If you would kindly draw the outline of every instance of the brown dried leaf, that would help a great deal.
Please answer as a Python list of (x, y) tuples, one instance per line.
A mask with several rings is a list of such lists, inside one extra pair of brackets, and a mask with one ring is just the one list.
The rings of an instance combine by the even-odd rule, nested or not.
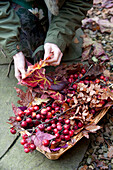
[(76, 37), (74, 40), (75, 45), (76, 44), (80, 43), (79, 42), (79, 41)]
[(108, 157), (111, 158), (113, 157), (113, 146), (110, 146), (108, 149)]
[(87, 170), (88, 166), (86, 165), (85, 165), (79, 170)]
[(100, 126), (93, 123), (91, 124), (87, 124), (85, 127), (85, 129), (93, 133), (94, 133), (98, 130), (102, 128)]
[(89, 139), (89, 135), (87, 130), (83, 130), (82, 132), (83, 136), (87, 138), (88, 139)]
[(104, 70), (103, 73), (105, 77), (110, 77), (110, 71), (108, 70)]

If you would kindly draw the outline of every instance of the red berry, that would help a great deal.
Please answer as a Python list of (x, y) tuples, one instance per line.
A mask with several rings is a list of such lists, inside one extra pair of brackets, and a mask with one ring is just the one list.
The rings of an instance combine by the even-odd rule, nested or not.
[(27, 127), (27, 122), (26, 121), (22, 121), (21, 126), (22, 127), (24, 128)]
[(41, 120), (44, 119), (45, 119), (45, 115), (41, 115)]
[(30, 149), (35, 150), (36, 148), (37, 147), (33, 144), (30, 144), (29, 148), (30, 146)]
[(57, 126), (62, 124), (61, 123), (61, 122), (57, 122)]
[(73, 84), (72, 88), (73, 87), (76, 91), (77, 89), (77, 84)]
[(63, 134), (65, 135), (69, 134), (69, 130), (68, 129), (64, 129), (66, 130), (63, 130)]
[(46, 124), (47, 123), (50, 122), (50, 119), (46, 118), (48, 119), (45, 119)]
[(65, 138), (65, 136), (64, 135), (60, 135), (60, 137), (63, 141)]
[(45, 109), (47, 109), (47, 111), (51, 111), (51, 107), (49, 106)]
[(27, 118), (26, 121), (28, 123), (32, 123), (32, 119), (31, 118)]
[(58, 118), (59, 122), (63, 122), (64, 121), (62, 117), (60, 117)]
[(39, 109), (39, 105), (38, 107), (37, 105), (33, 107), (34, 111), (40, 110)]
[(32, 112), (31, 116), (32, 118), (36, 118), (36, 112)]
[(50, 142), (48, 142), (50, 141), (46, 139), (42, 141), (42, 143), (44, 146), (48, 146)]
[(43, 131), (45, 127), (44, 126), (43, 124), (39, 124), (38, 126), (39, 130)]
[(78, 128), (78, 126), (76, 125), (74, 125), (74, 130), (77, 130)]
[(39, 121), (37, 120), (34, 121), (35, 126), (39, 125)]
[(27, 110), (25, 111), (26, 115), (27, 116), (31, 115), (31, 111), (29, 110)]
[(27, 109), (31, 112), (35, 111), (34, 110), (34, 107), (30, 107)]
[(76, 74), (74, 74), (74, 78), (77, 79), (78, 77), (78, 75)]
[(24, 144), (24, 149), (29, 147), (29, 144), (27, 143)]
[(55, 127), (56, 129), (56, 124), (55, 123), (50, 126), (54, 129)]
[(104, 76), (100, 76), (100, 79), (104, 80)]
[(106, 103), (104, 102), (106, 101), (102, 100), (99, 102), (103, 105)]
[(24, 112), (23, 111), (19, 111), (18, 114), (18, 116), (22, 117), (24, 114)]
[(51, 129), (51, 126), (48, 126), (47, 129), (47, 131), (51, 131), (52, 127)]
[(16, 121), (21, 121), (22, 120), (20, 116), (17, 116), (16, 119)]
[(95, 110), (93, 108), (92, 110), (91, 108), (90, 113), (95, 114)]
[(52, 118), (52, 113), (50, 112), (47, 113), (47, 118), (50, 119)]
[(70, 127), (70, 125), (69, 124), (65, 124), (63, 127), (65, 128), (63, 129), (69, 129)]
[(55, 137), (58, 138), (60, 137), (60, 134), (59, 133), (55, 133)]
[(23, 139), (26, 139), (28, 136), (25, 132), (22, 136)]
[(36, 119), (40, 120), (41, 119), (41, 115), (39, 114), (37, 114), (36, 117)]
[(66, 135), (65, 138), (66, 141), (70, 140), (70, 136), (68, 135)]
[(84, 80), (84, 82), (86, 85), (90, 83), (89, 82), (88, 80)]
[(69, 124), (70, 122), (69, 118), (68, 120), (67, 118), (65, 121), (65, 124)]
[(95, 83), (100, 83), (100, 81), (101, 80), (97, 79), (96, 78)]
[(78, 122), (78, 126), (79, 128), (83, 127), (83, 123), (82, 122)]
[(58, 106), (54, 108), (56, 109), (55, 110), (56, 112), (59, 111), (60, 107)]
[(74, 134), (73, 130), (70, 130), (69, 133), (69, 134), (71, 138)]
[(69, 78), (68, 81), (70, 83), (74, 82), (74, 79), (73, 78)]
[(16, 134), (16, 130), (13, 128), (11, 128), (10, 131), (12, 134)]
[(53, 130), (53, 131), (55, 134), (58, 133), (58, 129), (56, 128), (54, 129)]
[(79, 76), (79, 78), (82, 78), (83, 76), (84, 75), (80, 73)]
[(58, 142), (56, 143), (61, 142), (61, 138), (56, 138), (55, 141)]
[(67, 100), (68, 104), (69, 103), (71, 99), (69, 97)]
[(62, 126), (60, 125), (57, 126), (58, 131), (61, 131), (62, 130)]
[(23, 144), (27, 143), (26, 139), (23, 139), (20, 141), (21, 145), (25, 145)]
[(74, 78), (74, 75), (70, 75), (70, 78)]
[(86, 73), (86, 70), (83, 68), (82, 67), (81, 73), (84, 74)]
[(45, 108), (41, 109), (41, 113), (42, 115), (46, 115), (47, 114), (47, 110), (48, 109)]
[(30, 151), (30, 149), (29, 148), (25, 148), (24, 151), (25, 153), (29, 153)]
[(55, 122), (55, 120), (51, 120), (51, 122), (49, 123), (54, 124)]
[(57, 106), (57, 104), (56, 103), (52, 103), (52, 108), (58, 107)]
[(55, 114), (55, 110), (53, 110), (51, 112), (53, 116)]

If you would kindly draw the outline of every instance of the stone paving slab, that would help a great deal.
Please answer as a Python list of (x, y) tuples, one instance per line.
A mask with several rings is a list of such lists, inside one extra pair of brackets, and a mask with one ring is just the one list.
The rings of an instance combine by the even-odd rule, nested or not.
[(79, 164), (82, 160), (85, 152), (87, 148), (89, 141), (90, 140), (85, 139), (85, 138), (80, 141), (72, 148), (65, 153), (57, 160), (50, 160), (46, 158), (43, 154), (37, 151), (35, 151), (31, 153), (26, 154), (23, 150), (23, 146), (20, 143), (21, 137), (20, 137), (13, 147), (2, 159), (0, 163), (0, 170), (77, 170), (77, 168)]
[(15, 138), (16, 137), (11, 134), (9, 129), (10, 125), (5, 122), (7, 122), (9, 117), (14, 115), (12, 110), (11, 103), (12, 101), (15, 105), (18, 99), (16, 96), (16, 92), (14, 88), (12, 87), (16, 86), (17, 82), (15, 78), (14, 79), (14, 75), (13, 68), (11, 71), (10, 78), (6, 77), (7, 70), (7, 66), (0, 66), (0, 157), (2, 156), (9, 147), (14, 140)]

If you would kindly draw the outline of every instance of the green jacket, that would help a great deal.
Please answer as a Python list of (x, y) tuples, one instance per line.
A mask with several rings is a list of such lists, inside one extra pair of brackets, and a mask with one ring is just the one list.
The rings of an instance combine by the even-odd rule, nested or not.
[[(47, 2), (55, 1), (53, 0), (45, 0), (47, 6), (49, 11), (54, 15), (51, 22), (45, 41), (45, 43), (47, 42), (56, 44), (61, 50), (63, 53), (65, 49), (71, 43), (73, 38), (75, 34), (75, 30), (81, 27), (81, 22), (85, 17), (87, 12), (92, 6), (92, 0), (59, 0), (58, 6), (57, 7), (59, 8), (56, 8), (56, 4), (52, 6)], [(8, 1), (0, 1), (0, 45), (6, 55), (6, 56), (11, 57), (15, 55), (17, 53), (22, 50), (22, 48), (19, 41), (19, 31), (21, 27), (19, 18), (15, 12), (11, 7), (10, 9), (10, 2)]]

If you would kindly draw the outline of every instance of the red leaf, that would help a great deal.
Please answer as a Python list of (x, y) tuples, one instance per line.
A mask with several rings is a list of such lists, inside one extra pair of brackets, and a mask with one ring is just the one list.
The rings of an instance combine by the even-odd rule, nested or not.
[(37, 69), (31, 74), (27, 77), (20, 81), (19, 84), (28, 85), (26, 86), (36, 87), (37, 85), (41, 86), (39, 87), (43, 89), (46, 88), (46, 89), (51, 86), (51, 84), (49, 80), (45, 77), (45, 69), (41, 68), (42, 69)]
[(24, 91), (20, 89), (15, 87), (16, 91), (18, 95), (16, 96), (20, 97), (21, 101), (20, 99), (17, 103), (23, 106), (24, 106), (28, 107), (34, 99), (35, 96), (32, 96), (32, 92), (31, 89), (28, 88), (26, 91), (26, 92), (27, 93), (23, 92)]
[(39, 130), (38, 131), (35, 136), (34, 134), (31, 138), (34, 142), (34, 143), (36, 146), (37, 147), (41, 149), (42, 150), (46, 151), (47, 152), (51, 152), (49, 148), (44, 146), (42, 143), (43, 140), (48, 139), (46, 140), (51, 140), (55, 138), (56, 137), (50, 134), (46, 133), (45, 133)]

